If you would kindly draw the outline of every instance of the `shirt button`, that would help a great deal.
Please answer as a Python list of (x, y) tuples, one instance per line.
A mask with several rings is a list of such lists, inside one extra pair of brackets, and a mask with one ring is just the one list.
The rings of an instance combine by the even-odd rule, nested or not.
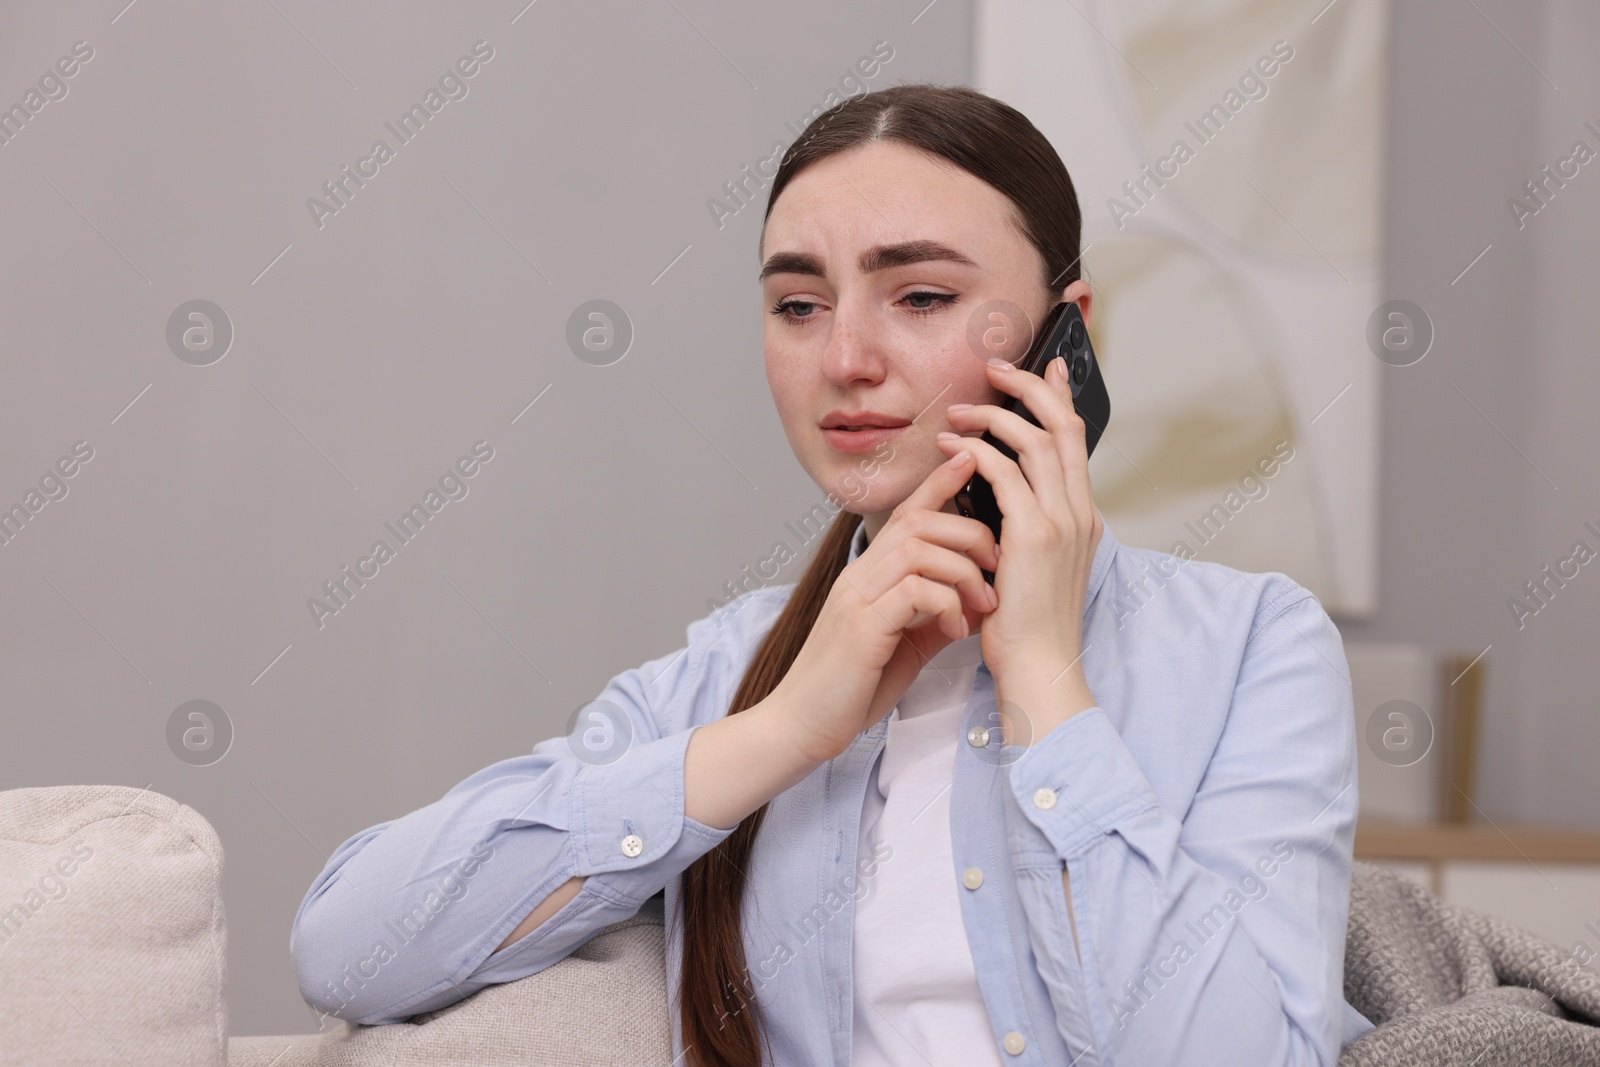
[(1034, 793), (1034, 802), (1036, 807), (1042, 810), (1049, 810), (1055, 806), (1057, 795), (1054, 789), (1047, 787), (1041, 787)]
[(974, 726), (968, 730), (967, 738), (968, 742), (972, 747), (981, 748), (986, 747), (989, 742), (989, 732), (987, 728), (980, 726)]
[(630, 858), (639, 856), (643, 850), (643, 841), (638, 835), (630, 834), (623, 838), (621, 844), (621, 848), (624, 854)]
[(983, 881), (983, 875), (980, 869), (976, 867), (967, 867), (963, 874), (963, 884), (970, 890), (975, 890), (980, 887)]
[(1006, 1034), (1004, 1038), (1004, 1047), (1007, 1052), (1013, 1055), (1018, 1055), (1022, 1053), (1025, 1047), (1025, 1039), (1019, 1032), (1011, 1031)]

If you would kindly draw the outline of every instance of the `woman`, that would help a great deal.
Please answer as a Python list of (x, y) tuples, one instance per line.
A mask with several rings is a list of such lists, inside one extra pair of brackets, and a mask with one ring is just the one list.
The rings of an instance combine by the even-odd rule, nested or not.
[[(1341, 980), (1356, 797), (1351, 696), (1340, 637), (1314, 596), (1291, 580), (1119, 545), (1093, 505), (1082, 426), (1058, 366), (1041, 378), (980, 357), (992, 308), (1019, 307), (1037, 324), (1057, 301), (1076, 301), (1087, 321), (1093, 294), (1078, 274), (1080, 214), (1070, 178), (1050, 143), (1015, 109), (969, 89), (907, 84), (851, 99), (820, 115), (787, 153), (772, 183), (760, 248), (767, 376), (790, 445), (812, 478), (831, 493), (877, 456), (863, 493), (836, 517), (799, 583), (751, 591), (688, 626), (686, 648), (615, 676), (599, 696), (602, 755), (562, 737), (472, 775), (434, 804), (345, 841), (306, 895), (291, 940), (304, 997), (322, 1010), (362, 1024), (401, 1020), (542, 969), (663, 893), (674, 1051), (690, 1064), (1129, 1063), (1327, 1064), (1370, 1024), (1343, 1004)], [(975, 472), (992, 482), (1004, 516), (1001, 542), (950, 502)], [(1020, 398), (1042, 425), (1000, 408), (1006, 397)], [(987, 430), (1017, 451), (1016, 462), (979, 438)], [(1001, 354), (1016, 360), (1029, 338), (1011, 336)]]

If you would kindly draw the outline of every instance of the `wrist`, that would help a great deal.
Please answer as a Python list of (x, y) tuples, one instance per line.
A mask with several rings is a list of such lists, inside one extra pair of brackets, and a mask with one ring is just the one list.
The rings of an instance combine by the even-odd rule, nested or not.
[(772, 740), (774, 749), (781, 760), (804, 775), (816, 767), (833, 759), (840, 753), (828, 751), (826, 740), (810, 729), (801, 716), (795, 714), (788, 693), (781, 682), (768, 697), (741, 714), (753, 714), (761, 717), (764, 731)]
[(1076, 663), (1053, 676), (1014, 673), (1005, 677), (995, 675), (995, 697), (1002, 710), (1023, 718), (1016, 730), (1016, 744), (1035, 744), (1057, 726), (1081, 712), (1098, 705), (1089, 687), (1080, 663)]
[(817, 764), (799, 753), (791, 741), (786, 723), (789, 708), (774, 705), (771, 696), (751, 707), (695, 728), (688, 744), (684, 766), (684, 814), (712, 828), (730, 830), (757, 809), (808, 776)]

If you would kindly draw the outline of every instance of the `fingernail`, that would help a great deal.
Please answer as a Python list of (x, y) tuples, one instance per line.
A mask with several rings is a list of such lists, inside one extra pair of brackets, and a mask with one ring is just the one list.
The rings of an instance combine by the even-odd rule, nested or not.
[(948, 465), (954, 467), (958, 467), (965, 464), (967, 460), (971, 457), (970, 451), (964, 450), (954, 456), (948, 461)]
[(1012, 364), (1008, 361), (1002, 358), (997, 357), (993, 357), (988, 360), (989, 365), (997, 367), (999, 369), (1007, 370), (1012, 369)]
[(1058, 380), (1065, 380), (1067, 373), (1066, 362), (1063, 356), (1058, 356), (1052, 361), (1051, 366), (1055, 373)]
[(967, 403), (958, 403), (947, 406), (947, 411), (952, 412), (965, 410), (973, 407), (974, 405)]
[(950, 431), (941, 431), (936, 434), (936, 439), (942, 441), (959, 439), (961, 435)]

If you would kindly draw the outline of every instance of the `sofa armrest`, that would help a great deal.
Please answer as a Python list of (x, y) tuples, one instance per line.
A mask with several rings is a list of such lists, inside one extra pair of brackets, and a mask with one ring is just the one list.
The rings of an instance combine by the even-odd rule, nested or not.
[(7, 1062), (58, 1065), (111, 1063), (158, 1067), (226, 1067), (226, 935), (221, 896), (222, 847), (211, 825), (193, 809), (147, 789), (97, 784), (0, 791), (0, 987), (6, 990), (6, 1011), (0, 1014), (0, 1046)]
[(228, 1042), (228, 1056), (227, 1067), (319, 1067), (319, 1044), (323, 1035), (319, 1034), (284, 1036), (255, 1036), (231, 1037)]
[(387, 1067), (395, 1063), (425, 1063), (433, 1067), (499, 1067), (535, 1063), (551, 1067), (585, 1067), (596, 1064), (667, 1064), (672, 1063), (662, 898), (652, 897), (635, 915), (604, 928), (568, 956), (527, 978), (483, 988), (455, 1004), (398, 1023), (362, 1027), (342, 1021), (320, 1038), (320, 1067)]

